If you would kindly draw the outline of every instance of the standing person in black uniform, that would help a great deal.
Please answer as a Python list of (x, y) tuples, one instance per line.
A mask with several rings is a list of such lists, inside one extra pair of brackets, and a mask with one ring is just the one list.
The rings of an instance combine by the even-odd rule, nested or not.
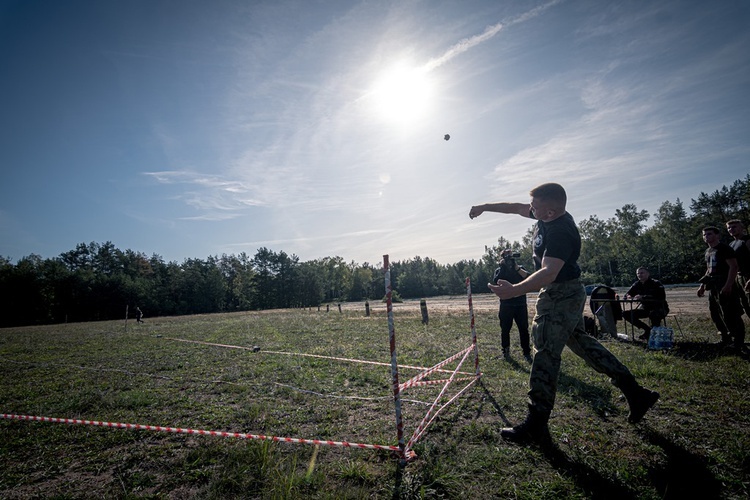
[[(519, 331), (523, 356), (527, 362), (531, 363), (528, 311), (526, 293), (509, 299), (501, 300), (498, 314), (501, 330), (501, 342), (504, 359), (510, 359), (510, 333), (514, 320)], [(512, 249), (504, 249), (501, 255), (502, 259), (499, 266), (495, 271), (492, 283), (496, 283), (500, 280), (504, 280), (514, 284), (520, 282), (531, 274), (514, 260), (519, 254), (513, 254)]]
[(703, 238), (708, 247), (705, 253), (705, 260), (707, 267), (706, 274), (699, 280), (701, 284), (697, 292), (698, 297), (703, 297), (707, 289), (709, 293), (709, 309), (712, 320), (718, 328), (722, 344), (730, 344), (733, 339), (735, 348), (741, 351), (744, 347), (745, 328), (742, 318), (742, 311), (738, 288), (735, 282), (738, 266), (734, 250), (728, 245), (720, 241), (720, 232), (718, 228), (710, 226), (703, 229)]
[(740, 220), (735, 219), (727, 222), (726, 225), (728, 233), (734, 238), (729, 244), (735, 252), (738, 265), (738, 272), (736, 280), (736, 284), (739, 290), (742, 307), (746, 315), (750, 318), (750, 236), (747, 235), (744, 226)]
[[(625, 298), (635, 300), (640, 302), (639, 307), (631, 311), (623, 311), (623, 316), (626, 321), (643, 330), (643, 334), (637, 337), (642, 340), (648, 340), (651, 328), (659, 326), (668, 313), (669, 309), (666, 299), (666, 295), (664, 287), (661, 282), (650, 277), (650, 272), (644, 267), (639, 267), (636, 272), (637, 280), (625, 294)], [(649, 317), (651, 325), (644, 323), (641, 318)]]

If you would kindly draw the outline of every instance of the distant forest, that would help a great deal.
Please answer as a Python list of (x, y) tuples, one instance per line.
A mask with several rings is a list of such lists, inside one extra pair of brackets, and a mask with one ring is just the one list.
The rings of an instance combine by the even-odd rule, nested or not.
[[(346, 262), (339, 256), (301, 262), (297, 256), (261, 248), (251, 257), (244, 253), (166, 263), (160, 255), (117, 249), (111, 242), (99, 243), (79, 243), (74, 249), (47, 260), (32, 253), (13, 264), (9, 258), (0, 257), (0, 285), (4, 298), (0, 304), (0, 327), (99, 320), (123, 319), (127, 306), (132, 313), (138, 305), (146, 317), (287, 308), (304, 308), (345, 301), (381, 300), (384, 295), (382, 264)], [(701, 228), (710, 225), (718, 226), (727, 238), (724, 223), (733, 218), (750, 224), (750, 179), (750, 175), (710, 194), (702, 193), (691, 201), (689, 214), (679, 199), (674, 202), (665, 201), (655, 213), (653, 225), (646, 227), (650, 214), (630, 203), (615, 211), (614, 217), (603, 220), (594, 215), (578, 222), (582, 238), (581, 266), (585, 283), (602, 283), (611, 286), (625, 286), (635, 281), (635, 269), (642, 264), (651, 270), (652, 276), (667, 284), (693, 283), (706, 271), (703, 257), (706, 246), (701, 237)], [(395, 293), (403, 299), (463, 294), (465, 277), (471, 278), (473, 292), (485, 293), (503, 249), (510, 248), (522, 254), (518, 261), (529, 269), (533, 269), (529, 231), (522, 242), (508, 240), (500, 234), (496, 245), (487, 246), (481, 260), (463, 260), (453, 264), (443, 265), (428, 257), (416, 257), (403, 261), (391, 262), (391, 279)]]

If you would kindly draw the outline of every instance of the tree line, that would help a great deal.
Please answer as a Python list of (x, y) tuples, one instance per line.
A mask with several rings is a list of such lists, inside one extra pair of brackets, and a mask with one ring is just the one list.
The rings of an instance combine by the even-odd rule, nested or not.
[[(306, 308), (344, 301), (382, 300), (384, 293), (382, 264), (348, 262), (337, 256), (301, 262), (297, 256), (261, 248), (251, 257), (245, 253), (165, 262), (160, 255), (118, 249), (110, 242), (100, 243), (82, 243), (57, 257), (44, 259), (34, 254), (21, 258), (14, 264), (7, 257), (0, 257), (0, 286), (6, 298), (0, 303), (0, 327), (10, 326), (118, 319), (124, 318), (126, 306), (132, 311), (138, 305), (148, 317), (286, 308)], [(650, 214), (630, 203), (616, 210), (613, 217), (603, 220), (596, 215), (577, 221), (582, 239), (581, 267), (583, 282), (620, 286), (630, 285), (635, 279), (635, 269), (642, 265), (650, 268), (652, 276), (667, 284), (695, 282), (705, 271), (703, 256), (706, 247), (701, 237), (701, 228), (710, 225), (722, 227), (730, 218), (750, 222), (750, 179), (750, 175), (710, 194), (702, 193), (691, 201), (689, 214), (679, 199), (662, 203), (654, 215), (654, 224), (647, 226)], [(482, 258), (444, 265), (430, 258), (417, 256), (408, 260), (391, 262), (391, 280), (396, 295), (402, 299), (464, 294), (464, 279), (470, 277), (473, 292), (485, 293), (504, 248), (511, 248), (521, 254), (517, 261), (532, 270), (531, 228), (520, 242), (507, 240), (502, 234), (495, 245), (486, 246)]]

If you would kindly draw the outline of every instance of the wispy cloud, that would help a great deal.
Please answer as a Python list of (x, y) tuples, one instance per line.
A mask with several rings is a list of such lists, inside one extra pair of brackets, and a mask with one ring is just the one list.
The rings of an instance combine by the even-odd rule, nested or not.
[(372, 229), (336, 234), (330, 234), (310, 236), (303, 236), (291, 238), (281, 238), (239, 242), (225, 245), (228, 249), (254, 249), (260, 246), (302, 245), (317, 245), (324, 244), (325, 248), (329, 248), (333, 247), (335, 242), (340, 242), (350, 238), (354, 239), (386, 234), (389, 232), (382, 229)]
[[(297, 70), (312, 53), (335, 54), (322, 30), (286, 56), (265, 77), (253, 76), (253, 86), (234, 93), (225, 161), (213, 175), (178, 170), (147, 173), (159, 183), (185, 185), (178, 199), (197, 213), (189, 213), (180, 219), (198, 221), (236, 219), (255, 206), (275, 207), (266, 214), (271, 229), (255, 240), (232, 244), (233, 248), (249, 249), (261, 245), (308, 249), (326, 248), (324, 253), (356, 249), (360, 254), (381, 235), (389, 236), (380, 242), (407, 252), (424, 240), (452, 244), (442, 217), (459, 210), (451, 203), (436, 201), (436, 193), (449, 192), (437, 184), (448, 172), (432, 169), (422, 181), (406, 174), (432, 162), (439, 165), (442, 159), (420, 144), (401, 137), (364, 114), (366, 94), (352, 82), (368, 82), (353, 66), (342, 73), (302, 73)], [(693, 86), (710, 81), (709, 76), (695, 66), (682, 72), (653, 71), (647, 79), (639, 79), (641, 65), (657, 65), (670, 41), (682, 36), (662, 29), (651, 38), (632, 35), (639, 24), (656, 15), (652, 10), (624, 20), (615, 9), (604, 9), (586, 25), (579, 24), (575, 36), (588, 50), (599, 45), (596, 38), (621, 38), (623, 43), (603, 43), (595, 58), (575, 60), (529, 78), (518, 79), (519, 84), (486, 94), (486, 100), (476, 103), (475, 117), (514, 119), (506, 110), (515, 108), (532, 117), (524, 134), (510, 129), (516, 149), (498, 163), (492, 173), (467, 174), (488, 177), (497, 197), (516, 196), (550, 177), (566, 184), (573, 195), (586, 194), (593, 185), (614, 204), (636, 188), (636, 179), (651, 184), (664, 175), (676, 175), (692, 158), (698, 145), (710, 139), (689, 131), (691, 116), (674, 112)], [(435, 71), (516, 26), (536, 18), (564, 1), (554, 0), (491, 25), (476, 35), (462, 39), (420, 67), (423, 72)], [(692, 134), (694, 141), (672, 152), (676, 134)], [(708, 56), (703, 67), (726, 71)], [(482, 225), (474, 223), (470, 230), (459, 224), (457, 231), (469, 233)], [(388, 209), (388, 217), (377, 219), (372, 212)], [(425, 183), (424, 187), (404, 187), (404, 182)], [(362, 224), (370, 228), (365, 231), (347, 231)], [(482, 74), (483, 66), (474, 66), (475, 77)], [(725, 61), (737, 60), (735, 52), (726, 56)], [(430, 210), (441, 215), (423, 217)], [(487, 59), (488, 66), (502, 63)], [(392, 183), (381, 182), (390, 175)]]
[[(653, 213), (658, 204), (670, 198), (695, 194), (701, 185), (716, 184), (717, 176), (705, 176), (708, 168), (733, 180), (740, 171), (732, 164), (733, 158), (747, 155), (750, 148), (726, 136), (735, 118), (731, 113), (717, 113), (713, 101), (724, 101), (737, 84), (737, 61), (750, 59), (747, 55), (741, 55), (735, 44), (709, 49), (688, 59), (673, 54), (683, 49), (672, 41), (686, 38), (686, 26), (680, 22), (668, 23), (650, 37), (633, 35), (648, 16), (642, 14), (626, 21), (614, 15), (609, 19), (617, 25), (611, 29), (602, 17), (594, 27), (578, 31), (580, 36), (588, 38), (604, 37), (608, 38), (609, 57), (599, 57), (597, 65), (580, 66), (576, 72), (555, 74), (547, 83), (554, 89), (575, 89), (582, 109), (578, 116), (567, 113), (567, 121), (562, 127), (542, 129), (547, 137), (541, 135), (498, 164), (489, 177), (498, 193), (507, 189), (509, 183), (539, 182), (542, 173), (568, 185), (576, 196), (585, 198), (587, 213), (601, 212), (603, 200), (610, 209), (637, 201), (639, 208), (646, 208)], [(644, 78), (643, 67), (652, 68)], [(726, 140), (728, 148), (716, 148)], [(596, 186), (596, 196), (592, 197), (591, 186)], [(595, 45), (597, 41), (588, 39), (588, 45)], [(649, 16), (657, 16), (658, 12), (652, 11)]]
[(198, 216), (190, 217), (179, 217), (178, 220), (191, 221), (214, 221), (212, 222), (220, 221), (229, 220), (237, 218), (240, 214), (229, 214), (214, 213), (210, 214), (206, 214)]
[(233, 193), (246, 193), (252, 189), (242, 182), (234, 180), (228, 180), (217, 175), (212, 175), (201, 173), (182, 171), (157, 171), (155, 172), (144, 172), (144, 175), (149, 176), (163, 184), (189, 184), (201, 186), (212, 189), (222, 190)]
[(232, 219), (238, 217), (246, 208), (265, 205), (264, 201), (253, 195), (254, 188), (240, 181), (226, 179), (221, 176), (182, 171), (158, 171), (156, 172), (146, 172), (142, 175), (150, 177), (160, 184), (180, 184), (193, 187), (173, 197), (181, 201), (201, 213), (195, 216), (188, 216), (178, 217), (182, 220), (210, 220), (215, 221)]
[(452, 46), (442, 55), (427, 62), (422, 68), (426, 71), (431, 71), (443, 65), (459, 55), (491, 39), (496, 35), (504, 28), (527, 21), (536, 17), (551, 7), (562, 2), (564, 0), (554, 0), (530, 10), (504, 23), (502, 22), (489, 26), (482, 33), (462, 40)]

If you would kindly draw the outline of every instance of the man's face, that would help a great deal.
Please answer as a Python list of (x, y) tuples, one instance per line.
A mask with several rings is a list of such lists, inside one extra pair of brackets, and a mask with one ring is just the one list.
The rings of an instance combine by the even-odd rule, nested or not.
[(708, 245), (712, 247), (716, 246), (719, 242), (720, 238), (718, 233), (713, 231), (703, 231), (703, 239)]
[(545, 222), (551, 220), (555, 213), (555, 212), (551, 207), (549, 203), (536, 197), (532, 197), (530, 203), (531, 209), (534, 216), (538, 220)]
[(726, 226), (729, 234), (734, 237), (740, 236), (743, 234), (744, 228), (742, 224), (738, 223), (728, 223)]
[(636, 273), (638, 281), (645, 282), (649, 277), (649, 273), (647, 270), (643, 269), (639, 269)]

